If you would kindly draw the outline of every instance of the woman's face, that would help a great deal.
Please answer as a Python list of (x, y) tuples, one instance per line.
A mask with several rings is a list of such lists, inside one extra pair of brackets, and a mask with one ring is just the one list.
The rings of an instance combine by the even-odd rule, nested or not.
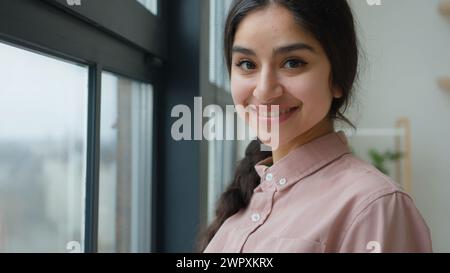
[[(255, 11), (247, 15), (238, 27), (232, 49), (231, 89), (234, 102), (236, 106), (243, 106), (246, 110), (250, 117), (238, 107), (238, 112), (257, 133), (259, 137), (262, 132), (257, 130), (257, 124), (274, 122), (278, 127), (279, 133), (277, 144), (283, 146), (312, 128), (327, 117), (333, 97), (341, 97), (340, 91), (331, 88), (330, 73), (331, 69), (329, 61), (323, 49), (317, 40), (298, 25), (290, 11), (277, 5), (272, 5), (267, 8)], [(270, 109), (276, 109), (275, 105), (279, 105), (279, 112)], [(268, 127), (268, 132), (273, 125)]]

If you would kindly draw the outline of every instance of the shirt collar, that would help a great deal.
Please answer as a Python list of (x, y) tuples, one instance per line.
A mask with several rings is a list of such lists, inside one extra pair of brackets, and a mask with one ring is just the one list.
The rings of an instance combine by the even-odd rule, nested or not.
[(271, 166), (266, 166), (272, 163), (272, 156), (256, 164), (255, 169), (258, 174), (261, 178), (261, 184), (253, 191), (266, 191), (275, 185), (277, 191), (282, 191), (286, 189), (335, 160), (344, 155), (351, 153), (349, 148), (347, 139), (343, 131), (339, 131), (318, 138), (294, 150)]

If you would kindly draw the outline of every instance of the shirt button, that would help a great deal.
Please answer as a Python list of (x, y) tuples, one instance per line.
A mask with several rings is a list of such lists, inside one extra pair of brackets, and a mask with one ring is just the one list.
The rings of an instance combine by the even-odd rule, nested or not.
[(254, 222), (256, 222), (260, 220), (261, 218), (260, 214), (259, 213), (255, 213), (251, 215), (251, 220)]
[(274, 176), (270, 173), (269, 172), (266, 176), (266, 180), (268, 181), (272, 181), (273, 177)]
[(288, 181), (284, 178), (283, 178), (279, 180), (279, 185), (285, 185), (287, 182)]

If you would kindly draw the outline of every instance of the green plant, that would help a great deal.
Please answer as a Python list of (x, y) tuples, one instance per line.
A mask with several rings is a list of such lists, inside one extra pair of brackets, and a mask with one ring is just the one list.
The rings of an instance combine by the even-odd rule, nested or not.
[(395, 152), (387, 151), (383, 153), (381, 153), (375, 149), (371, 149), (370, 151), (369, 149), (369, 155), (371, 159), (371, 163), (379, 170), (383, 173), (389, 176), (389, 172), (385, 164), (386, 164), (387, 161), (396, 161), (402, 158), (403, 157), (403, 153), (399, 152)]

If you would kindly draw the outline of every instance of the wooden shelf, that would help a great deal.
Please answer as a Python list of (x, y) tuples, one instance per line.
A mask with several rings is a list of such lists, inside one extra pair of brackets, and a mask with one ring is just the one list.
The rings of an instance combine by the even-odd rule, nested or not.
[(442, 77), (438, 79), (438, 84), (442, 90), (450, 92), (450, 77)]
[(450, 17), (450, 0), (441, 0), (441, 2), (439, 4), (438, 9), (441, 14), (441, 15)]

